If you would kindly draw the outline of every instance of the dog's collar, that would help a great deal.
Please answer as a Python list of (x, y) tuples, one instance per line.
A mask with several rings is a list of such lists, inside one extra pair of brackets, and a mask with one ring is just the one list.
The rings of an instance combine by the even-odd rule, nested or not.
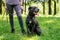
[(36, 16), (33, 16), (27, 15), (32, 19), (36, 18), (34, 17)]

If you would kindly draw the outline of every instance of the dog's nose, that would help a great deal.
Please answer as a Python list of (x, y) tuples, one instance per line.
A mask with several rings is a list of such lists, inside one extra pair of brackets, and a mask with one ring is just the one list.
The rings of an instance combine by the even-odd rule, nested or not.
[(39, 12), (39, 9), (37, 9), (37, 12)]
[(39, 11), (39, 9), (35, 9), (35, 12), (38, 13)]

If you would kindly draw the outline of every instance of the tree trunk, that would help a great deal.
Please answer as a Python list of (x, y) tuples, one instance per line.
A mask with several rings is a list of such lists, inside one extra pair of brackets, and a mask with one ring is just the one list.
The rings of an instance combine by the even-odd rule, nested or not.
[(25, 15), (26, 13), (26, 0), (25, 1)]
[(48, 1), (49, 5), (49, 15), (51, 15), (51, 0)]
[(43, 15), (45, 15), (45, 2), (43, 2)]
[(0, 0), (0, 14), (2, 14), (2, 0)]
[(56, 15), (56, 1), (54, 1), (54, 15)]
[[(21, 9), (21, 14), (23, 14), (23, 9)], [(22, 5), (23, 7), (24, 1), (24, 0), (23, 0)]]
[(57, 0), (57, 4), (59, 1), (60, 0)]

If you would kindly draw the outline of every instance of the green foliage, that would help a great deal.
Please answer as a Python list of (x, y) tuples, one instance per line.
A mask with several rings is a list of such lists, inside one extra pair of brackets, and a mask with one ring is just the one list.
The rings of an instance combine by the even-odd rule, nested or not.
[[(22, 13), (26, 14), (28, 14), (28, 9), (29, 5), (34, 6), (36, 6), (40, 9), (39, 12), (42, 16), (43, 14), (43, 6), (42, 2), (38, 2), (34, 3), (33, 1), (29, 1), (32, 3), (28, 4), (27, 2), (26, 9), (26, 13), (25, 12), (25, 11)], [(48, 2), (45, 2), (45, 15), (48, 15), (49, 9)], [(56, 10), (57, 14), (55, 15), (60, 15), (60, 3), (55, 4), (57, 5)], [(54, 13), (54, 1), (52, 1), (51, 5), (52, 3), (51, 7), (52, 11), (52, 16)], [(2, 6), (2, 13), (4, 13), (4, 6)], [(25, 8), (25, 3), (24, 6)]]

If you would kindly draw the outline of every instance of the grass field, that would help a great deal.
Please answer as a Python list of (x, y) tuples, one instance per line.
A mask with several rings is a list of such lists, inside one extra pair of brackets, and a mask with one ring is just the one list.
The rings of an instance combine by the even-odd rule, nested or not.
[[(9, 21), (7, 23), (6, 19), (2, 22), (1, 16), (0, 19), (0, 40), (60, 40), (60, 18), (58, 17), (37, 17), (37, 19), (40, 25), (42, 32), (41, 36), (34, 35), (30, 36), (26, 35), (28, 34), (22, 35), (21, 31), (21, 27), (20, 29), (18, 21), (16, 17), (14, 19), (15, 32), (16, 33), (11, 33), (10, 30), (11, 30), (10, 26)], [(26, 31), (26, 27), (25, 22), (26, 17), (23, 17), (24, 25)], [(4, 22), (4, 23), (3, 24), (3, 22)]]

